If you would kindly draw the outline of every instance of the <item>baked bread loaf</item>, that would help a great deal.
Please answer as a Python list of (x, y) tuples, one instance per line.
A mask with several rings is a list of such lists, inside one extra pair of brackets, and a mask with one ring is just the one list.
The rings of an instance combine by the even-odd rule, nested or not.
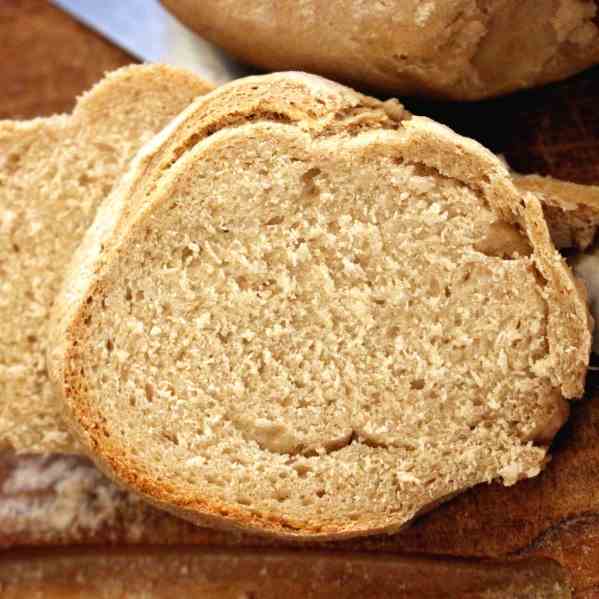
[(585, 295), (552, 243), (537, 195), (516, 189), (504, 164), (481, 146), (428, 119), (409, 115), (396, 100), (383, 103), (313, 75), (286, 73), (240, 80), (199, 98), (138, 154), (124, 178), (101, 208), (72, 263), (53, 311), (49, 361), (50, 374), (80, 441), (104, 470), (152, 502), (198, 523), (240, 527), (293, 538), (350, 536), (398, 529), (419, 513), (474, 484), (499, 478), (507, 485), (538, 473), (546, 460), (547, 446), (569, 412), (566, 400), (582, 394), (591, 338)]
[(240, 60), (268, 70), (302, 69), (352, 84), (390, 92), (394, 95), (423, 95), (455, 99), (479, 99), (561, 79), (599, 62), (599, 32), (597, 2), (592, 0), (495, 0), (483, 2), (472, 0), (399, 0), (380, 2), (369, 0), (334, 0), (327, 2), (316, 0), (277, 0), (161, 0), (165, 6), (202, 36), (222, 47)]
[(0, 442), (27, 451), (73, 451), (73, 441), (63, 422), (48, 379), (45, 358), (49, 310), (61, 281), (64, 268), (94, 217), (96, 209), (137, 150), (196, 97), (211, 88), (190, 73), (163, 66), (132, 66), (112, 73), (81, 98), (72, 114), (28, 121), (0, 121)]

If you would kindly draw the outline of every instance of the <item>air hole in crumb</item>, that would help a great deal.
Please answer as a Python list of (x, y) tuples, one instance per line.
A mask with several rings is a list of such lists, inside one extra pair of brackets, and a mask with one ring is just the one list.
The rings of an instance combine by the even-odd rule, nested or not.
[(287, 500), (289, 498), (289, 494), (287, 491), (283, 490), (278, 490), (275, 495), (275, 499), (279, 502), (283, 502)]
[(135, 396), (130, 396), (129, 400), (129, 404), (131, 407), (135, 407), (136, 405), (136, 400)]
[(451, 296), (452, 293), (451, 290), (447, 285), (444, 289), (444, 294), (446, 298), (452, 297)]
[(308, 466), (310, 465), (300, 463), (293, 466), (294, 470), (296, 471), (299, 478), (305, 478), (311, 470), (312, 469)]
[(105, 298), (102, 298), (101, 302), (101, 306), (102, 310), (106, 310), (107, 306)]
[(86, 174), (85, 172), (78, 177), (78, 183), (83, 186), (84, 186), (88, 185), (94, 181), (94, 179)]
[(326, 495), (326, 491), (323, 489), (318, 489), (316, 492), (316, 496), (320, 498), (324, 497)]
[(151, 403), (154, 399), (154, 388), (152, 384), (150, 383), (146, 383), (144, 388), (147, 401)]
[(237, 499), (237, 503), (241, 505), (248, 506), (250, 506), (252, 502), (251, 501), (249, 498), (245, 497), (238, 497)]
[(168, 303), (166, 303), (162, 305), (162, 312), (163, 316), (170, 316), (173, 314), (173, 310), (171, 305)]
[(145, 296), (144, 291), (142, 290), (138, 290), (136, 293), (136, 301), (143, 301)]
[(513, 259), (519, 256), (530, 256), (532, 252), (532, 248), (527, 237), (520, 229), (517, 225), (512, 224), (500, 221), (495, 221), (489, 225), (485, 237), (475, 244), (474, 249), (490, 257), (499, 257), (505, 259)]
[(321, 174), (321, 170), (315, 167), (310, 169), (302, 175), (301, 179), (304, 187), (303, 190), (304, 195), (311, 196), (318, 195), (319, 189), (315, 181), (316, 177)]
[(411, 381), (410, 386), (412, 390), (421, 390), (425, 387), (425, 383), (423, 379), (419, 379), (417, 380)]
[(399, 327), (395, 326), (391, 326), (389, 330), (389, 336), (394, 338), (395, 337), (398, 335), (399, 335), (400, 331)]
[(113, 351), (114, 347), (113, 341), (109, 338), (106, 342), (106, 348), (109, 353)]
[(221, 342), (226, 345), (229, 341), (231, 337), (231, 333), (224, 333), (218, 332), (217, 335)]
[(164, 431), (164, 429), (161, 433), (162, 437), (169, 441), (170, 442), (175, 445), (179, 445), (179, 443), (177, 435), (171, 431)]
[(20, 246), (18, 244), (14, 243), (13, 242), (12, 247), (13, 251), (16, 253), (20, 253)]
[(93, 301), (93, 297), (91, 296), (89, 296), (86, 300), (86, 304), (90, 305)]
[(284, 216), (274, 216), (267, 221), (266, 220), (265, 226), (273, 226), (284, 223)]
[(133, 296), (131, 288), (128, 286), (127, 286), (125, 294), (125, 297), (126, 301), (131, 302), (133, 298)]
[(31, 344), (36, 343), (38, 339), (36, 335), (28, 335), (26, 338), (27, 342)]
[(21, 160), (21, 156), (19, 154), (13, 153), (14, 154), (9, 154), (7, 157), (6, 163), (8, 168), (9, 173), (12, 173), (16, 171), (18, 167)]

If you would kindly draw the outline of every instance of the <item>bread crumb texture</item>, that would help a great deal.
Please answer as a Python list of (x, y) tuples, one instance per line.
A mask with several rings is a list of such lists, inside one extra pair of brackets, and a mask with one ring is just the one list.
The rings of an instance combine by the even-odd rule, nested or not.
[(288, 535), (349, 535), (396, 529), (433, 504), (474, 484), (500, 478), (507, 484), (538, 474), (546, 460), (547, 445), (568, 414), (564, 397), (581, 394), (590, 341), (586, 307), (568, 270), (551, 243), (537, 198), (517, 192), (500, 162), (479, 146), (426, 119), (413, 117), (315, 77), (282, 74), (239, 81), (196, 101), (133, 165), (128, 187), (101, 212), (83, 247), (60, 300), (51, 373), (83, 440), (110, 473), (158, 503), (198, 522), (221, 521)]
[(334, 79), (402, 95), (413, 94), (459, 99), (478, 99), (562, 79), (599, 62), (599, 34), (597, 2), (590, 0), (337, 0), (324, 3), (317, 0), (163, 0), (164, 4), (183, 21), (245, 62), (270, 70), (299, 69), (328, 76)]
[(137, 149), (149, 139), (198, 95), (208, 90), (208, 86), (187, 72), (160, 66), (133, 66), (113, 72), (80, 99), (72, 115), (25, 121), (0, 121), (0, 441), (16, 448), (30, 451), (49, 450), (73, 450), (75, 445), (63, 422), (49, 382), (45, 359), (49, 312), (62, 279), (64, 269), (87, 228), (92, 222), (98, 205), (109, 193), (113, 184)]

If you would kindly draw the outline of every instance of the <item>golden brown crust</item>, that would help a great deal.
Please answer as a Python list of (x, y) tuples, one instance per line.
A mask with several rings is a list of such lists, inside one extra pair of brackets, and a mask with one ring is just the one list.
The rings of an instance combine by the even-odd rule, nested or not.
[(269, 70), (302, 69), (356, 85), (385, 90), (393, 94), (417, 94), (469, 100), (496, 95), (564, 78), (599, 61), (599, 30), (592, 17), (597, 14), (595, 4), (588, 0), (512, 0), (480, 3), (469, 0), (447, 0), (387, 2), (372, 2), (368, 0), (338, 0), (326, 3), (308, 0), (299, 5), (295, 0), (242, 2), (236, 0), (163, 0), (164, 5), (185, 23), (241, 60)]
[[(403, 521), (357, 529), (350, 524), (300, 522), (270, 514), (243, 511), (232, 505), (188, 496), (173, 483), (155, 479), (142, 460), (102, 433), (103, 415), (85, 398), (86, 383), (77, 366), (79, 340), (85, 339), (85, 303), (108, 292), (104, 274), (127, 248), (127, 234), (132, 225), (150, 215), (176, 178), (174, 164), (191, 147), (198, 146), (218, 129), (233, 129), (245, 122), (259, 120), (283, 122), (316, 137), (326, 135), (350, 135), (365, 130), (389, 131), (387, 141), (408, 154), (410, 159), (466, 184), (484, 194), (489, 203), (505, 220), (521, 224), (534, 249), (535, 264), (543, 283), (548, 312), (550, 370), (553, 383), (567, 397), (578, 397), (582, 392), (590, 344), (587, 307), (568, 269), (552, 244), (539, 200), (531, 193), (523, 194), (516, 189), (503, 165), (493, 155), (471, 140), (461, 138), (445, 127), (422, 117), (397, 118), (398, 110), (386, 111), (375, 101), (316, 77), (299, 74), (278, 74), (261, 78), (248, 78), (220, 89), (194, 103), (140, 153), (124, 180), (103, 208), (73, 262), (69, 282), (56, 305), (49, 365), (52, 379), (80, 439), (101, 468), (140, 493), (149, 501), (197, 523), (223, 527), (243, 527), (267, 534), (291, 537), (341, 538), (357, 534), (399, 530)], [(539, 435), (544, 442), (547, 436), (542, 430)]]

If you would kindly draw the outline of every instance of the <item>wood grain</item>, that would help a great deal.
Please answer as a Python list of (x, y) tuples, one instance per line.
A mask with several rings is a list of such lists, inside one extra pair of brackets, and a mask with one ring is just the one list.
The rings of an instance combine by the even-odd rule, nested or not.
[(391, 597), (399, 599), (440, 599), (463, 597), (474, 599), (528, 599), (532, 597), (547, 599), (565, 599), (571, 596), (563, 570), (549, 560), (525, 560), (516, 564), (473, 562), (456, 560), (353, 553), (222, 550), (183, 547), (165, 549), (147, 548), (110, 550), (41, 552), (37, 551), (20, 552), (0, 559), (0, 589), (5, 599), (19, 599), (24, 596), (34, 596), (40, 599), (61, 599), (65, 597), (84, 596), (88, 598), (115, 597), (165, 599), (172, 597), (188, 597), (212, 599), (276, 599), (283, 597), (290, 599), (385, 599)]
[[(572, 417), (553, 445), (553, 461), (541, 476), (509, 488), (493, 485), (480, 486), (420, 519), (402, 535), (335, 544), (334, 549), (418, 553), (483, 558), (550, 557), (565, 566), (580, 599), (599, 597), (599, 401), (593, 399), (598, 380), (591, 376), (586, 398), (573, 406)], [(270, 544), (261, 539), (200, 529), (151, 508), (113, 486), (82, 458), (9, 456), (0, 459), (0, 543), (7, 546), (98, 543), (215, 544), (254, 547)], [(477, 139), (506, 157), (514, 169), (524, 173), (537, 172), (584, 183), (599, 184), (599, 67), (564, 82), (497, 100), (467, 104), (438, 104), (406, 101), (413, 112), (428, 114)], [(41, 0), (4, 0), (0, 1), (0, 80), (4, 88), (0, 98), (0, 118), (26, 118), (70, 110), (76, 96), (102, 77), (105, 71), (132, 62), (130, 57)], [(35, 484), (24, 484), (17, 474), (28, 470), (40, 473)]]
[(130, 56), (52, 6), (45, 0), (0, 0), (0, 79), (3, 88), (0, 97), (0, 118), (17, 118), (22, 119), (70, 111), (73, 107), (77, 96), (101, 79), (104, 73), (135, 61)]

